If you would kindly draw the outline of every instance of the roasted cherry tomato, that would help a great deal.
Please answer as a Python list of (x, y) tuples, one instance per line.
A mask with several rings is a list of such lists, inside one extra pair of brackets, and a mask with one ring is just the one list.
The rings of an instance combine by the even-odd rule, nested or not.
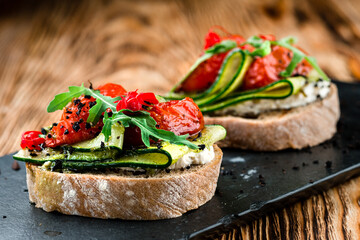
[(215, 81), (222, 64), (226, 56), (227, 52), (223, 53), (214, 55), (210, 58), (201, 63), (191, 74), (176, 90), (176, 92), (201, 92), (209, 88), (213, 83)]
[[(245, 76), (243, 85), (241, 89), (248, 90), (263, 87), (282, 78), (279, 74), (286, 69), (291, 61), (293, 54), (289, 49), (279, 46), (273, 46), (270, 54), (262, 58), (256, 57), (250, 66)], [(310, 64), (304, 59), (295, 69), (291, 75), (306, 75), (312, 68)]]
[(74, 99), (68, 107), (64, 108), (63, 113), (61, 119), (58, 123), (53, 125), (52, 129), (51, 129), (46, 137), (46, 143), (45, 141), (47, 147), (54, 147), (66, 144), (72, 144), (94, 138), (97, 134), (101, 132), (104, 123), (100, 120), (94, 127), (91, 123), (86, 122), (89, 115), (89, 109), (97, 103), (94, 98), (90, 96), (81, 96), (80, 98)]
[[(215, 81), (219, 71), (226, 56), (227, 52), (223, 52), (225, 53), (215, 54), (210, 58), (200, 64), (191, 74), (176, 90), (176, 92), (200, 92), (204, 91), (210, 87)], [(215, 26), (210, 29), (205, 38), (205, 43), (204, 48), (205, 50), (220, 42), (224, 40), (231, 40), (236, 41), (239, 47), (245, 40), (242, 36), (238, 35), (234, 35), (229, 33), (223, 28), (219, 26)], [(224, 36), (221, 36), (213, 30), (218, 29), (223, 33)]]
[(45, 139), (41, 137), (38, 136), (42, 134), (40, 131), (28, 131), (23, 133), (21, 139), (21, 143), (20, 145), (22, 149), (28, 148), (30, 150), (41, 150), (41, 146), (39, 146), (45, 142)]
[[(193, 101), (191, 98), (184, 98), (186, 99), (159, 103), (147, 109), (147, 110), (157, 123), (156, 128), (174, 132), (177, 135), (181, 135), (188, 134), (193, 135), (201, 131), (204, 127), (204, 121), (203, 116), (197, 105)], [(124, 147), (129, 148), (144, 145), (141, 138), (141, 130), (137, 127), (130, 127), (126, 128), (124, 138)], [(153, 144), (154, 142), (152, 139), (151, 141)]]
[[(220, 42), (224, 40), (232, 40), (236, 42), (240, 46), (245, 40), (241, 35), (237, 35), (231, 34), (221, 26), (212, 26), (214, 27), (210, 28), (206, 36), (205, 37), (205, 41), (204, 48), (205, 50)], [(221, 31), (223, 36), (221, 36), (213, 30), (217, 29)]]
[(132, 91), (127, 93), (118, 103), (116, 109), (118, 112), (122, 109), (128, 109), (133, 111), (137, 111), (142, 110), (144, 106), (150, 107), (151, 106), (158, 103), (158, 101), (154, 93), (137, 93), (137, 89), (136, 91)]
[(158, 124), (158, 128), (161, 129), (174, 132), (177, 135), (181, 135), (188, 134), (192, 135), (198, 133), (203, 129), (204, 125), (204, 121), (203, 116), (199, 108), (192, 99), (188, 97), (182, 100), (174, 100), (167, 102), (163, 102), (159, 103), (154, 106), (148, 111)]
[(120, 96), (125, 95), (127, 91), (120, 85), (112, 83), (107, 83), (103, 85), (102, 85), (97, 88), (97, 90), (100, 90), (100, 93), (103, 95), (112, 97), (112, 98)]

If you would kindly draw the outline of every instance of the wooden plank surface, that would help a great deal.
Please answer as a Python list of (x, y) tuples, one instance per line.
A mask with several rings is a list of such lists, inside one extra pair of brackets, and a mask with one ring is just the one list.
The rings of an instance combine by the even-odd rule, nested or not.
[[(127, 89), (149, 90), (164, 93), (181, 78), (200, 53), (203, 38), (210, 26), (217, 24), (224, 26), (231, 32), (241, 34), (246, 37), (260, 33), (272, 33), (279, 37), (291, 35), (298, 37), (300, 46), (317, 58), (319, 63), (331, 77), (345, 81), (355, 81), (360, 79), (360, 2), (355, 0), (338, 1), (334, 0), (301, 1), (269, 0), (264, 1), (246, 0), (240, 1), (234, 0), (138, 1), (2, 1), (0, 11), (0, 133), (0, 155), (16, 151), (19, 147), (20, 134), (26, 130), (35, 130), (58, 120), (60, 112), (49, 115), (45, 112), (46, 106), (55, 94), (62, 92), (70, 85), (77, 85), (91, 81), (95, 86), (107, 82), (115, 82), (123, 84)], [(290, 207), (266, 216), (259, 220), (225, 234), (223, 239), (360, 239), (359, 178)]]

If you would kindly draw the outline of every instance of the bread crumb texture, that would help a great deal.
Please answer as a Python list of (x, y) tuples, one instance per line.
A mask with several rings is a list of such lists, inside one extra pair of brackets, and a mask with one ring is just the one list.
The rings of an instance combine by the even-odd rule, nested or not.
[(94, 174), (86, 173), (79, 174), (79, 173), (70, 174), (46, 171), (33, 164), (26, 163), (27, 175), (27, 182), (30, 201), (35, 203), (37, 208), (41, 208), (48, 212), (57, 211), (65, 214), (99, 218), (116, 218), (134, 220), (152, 220), (178, 217), (190, 210), (195, 209), (207, 202), (213, 197), (217, 184), (222, 157), (222, 151), (214, 144), (215, 158), (210, 162), (203, 165), (193, 166), (189, 169), (182, 170), (174, 170), (167, 174), (164, 173), (146, 178), (137, 176), (130, 176), (119, 173)]

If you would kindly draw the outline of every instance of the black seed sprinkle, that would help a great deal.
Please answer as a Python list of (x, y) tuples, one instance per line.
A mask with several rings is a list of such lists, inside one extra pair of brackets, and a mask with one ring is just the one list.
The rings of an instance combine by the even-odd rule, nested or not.
[(69, 134), (69, 130), (67, 128), (64, 132), (65, 135)]
[(293, 166), (292, 169), (295, 170), (299, 170), (299, 166)]
[(108, 117), (112, 117), (113, 113), (114, 112), (108, 112)]
[(198, 145), (198, 146), (200, 150), (204, 150), (205, 148), (205, 144), (202, 144)]
[(66, 116), (66, 119), (69, 119), (69, 116)]
[(169, 169), (164, 170), (167, 172), (165, 173), (170, 173), (172, 171)]
[(190, 169), (190, 166), (187, 166), (186, 169)]
[(73, 101), (75, 106), (76, 105), (77, 105), (81, 102), (80, 99), (76, 99)]
[(57, 123), (53, 123), (52, 126), (55, 127), (59, 124)]
[(61, 124), (60, 129), (63, 129), (65, 127), (62, 125)]
[(91, 128), (91, 124), (87, 122), (85, 125), (86, 130), (87, 129)]
[(105, 148), (105, 144), (102, 140), (100, 146), (101, 148)]
[(81, 118), (78, 122), (79, 122), (79, 124), (85, 121)]
[(68, 114), (72, 114), (72, 111), (67, 110), (66, 113)]
[(89, 99), (92, 97), (89, 95), (85, 95), (84, 98)]
[(76, 113), (77, 116), (79, 116), (81, 112), (81, 108), (79, 108)]
[(41, 133), (44, 135), (48, 134), (47, 133), (47, 131), (43, 128), (41, 128)]
[(73, 126), (71, 127), (73, 128), (75, 132), (77, 132), (81, 129), (80, 128), (79, 122), (74, 122)]
[(332, 164), (332, 161), (326, 161), (325, 166), (327, 168), (331, 168)]
[(46, 136), (49, 138), (52, 138), (52, 135), (50, 133)]
[(96, 103), (96, 101), (92, 101), (94, 102), (89, 102), (89, 107), (92, 108)]
[(46, 156), (50, 156), (50, 154), (48, 153), (46, 153)]
[(158, 128), (161, 126), (158, 124), (156, 124), (155, 127)]
[(37, 154), (32, 152), (31, 154), (30, 152), (30, 156), (35, 157), (37, 156)]
[(92, 81), (91, 83), (89, 80), (89, 85), (90, 83), (89, 88), (89, 89), (93, 89)]
[(158, 149), (161, 149), (162, 147), (162, 143), (160, 142), (156, 142), (156, 145)]

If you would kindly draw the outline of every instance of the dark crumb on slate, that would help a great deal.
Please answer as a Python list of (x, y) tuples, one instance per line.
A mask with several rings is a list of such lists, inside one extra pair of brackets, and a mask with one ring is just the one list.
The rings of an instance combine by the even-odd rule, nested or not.
[(311, 178), (309, 181), (309, 183), (313, 183), (314, 182)]
[(12, 164), (12, 169), (16, 171), (20, 170), (20, 166), (18, 162), (15, 160), (14, 160)]
[(313, 163), (314, 164), (319, 164), (319, 161), (318, 160), (314, 160)]
[(239, 191), (240, 195), (241, 194), (245, 192), (242, 190)]
[(331, 168), (332, 164), (332, 162), (330, 161), (326, 161), (325, 166), (327, 168)]
[(27, 192), (28, 192), (28, 189), (25, 189), (22, 191)]
[(4, 215), (3, 218), (4, 219), (8, 217)]
[(349, 153), (349, 149), (345, 149), (343, 150), (342, 151), (343, 154), (348, 154)]
[(292, 169), (295, 170), (299, 170), (299, 166), (293, 166)]
[(233, 175), (233, 171), (232, 170), (228, 170), (222, 169), (220, 172), (220, 174), (224, 176), (227, 175)]
[(282, 169), (282, 173), (285, 174), (286, 172), (286, 170), (284, 169)]
[(266, 185), (265, 180), (265, 179), (260, 173), (259, 178), (259, 183), (261, 186), (265, 186)]
[(303, 167), (308, 166), (308, 164), (304, 162), (302, 164)]
[(216, 189), (215, 194), (221, 197), (223, 196), (222, 192), (220, 190)]
[(50, 237), (54, 237), (62, 234), (62, 232), (54, 231), (44, 231), (44, 234), (50, 236)]

